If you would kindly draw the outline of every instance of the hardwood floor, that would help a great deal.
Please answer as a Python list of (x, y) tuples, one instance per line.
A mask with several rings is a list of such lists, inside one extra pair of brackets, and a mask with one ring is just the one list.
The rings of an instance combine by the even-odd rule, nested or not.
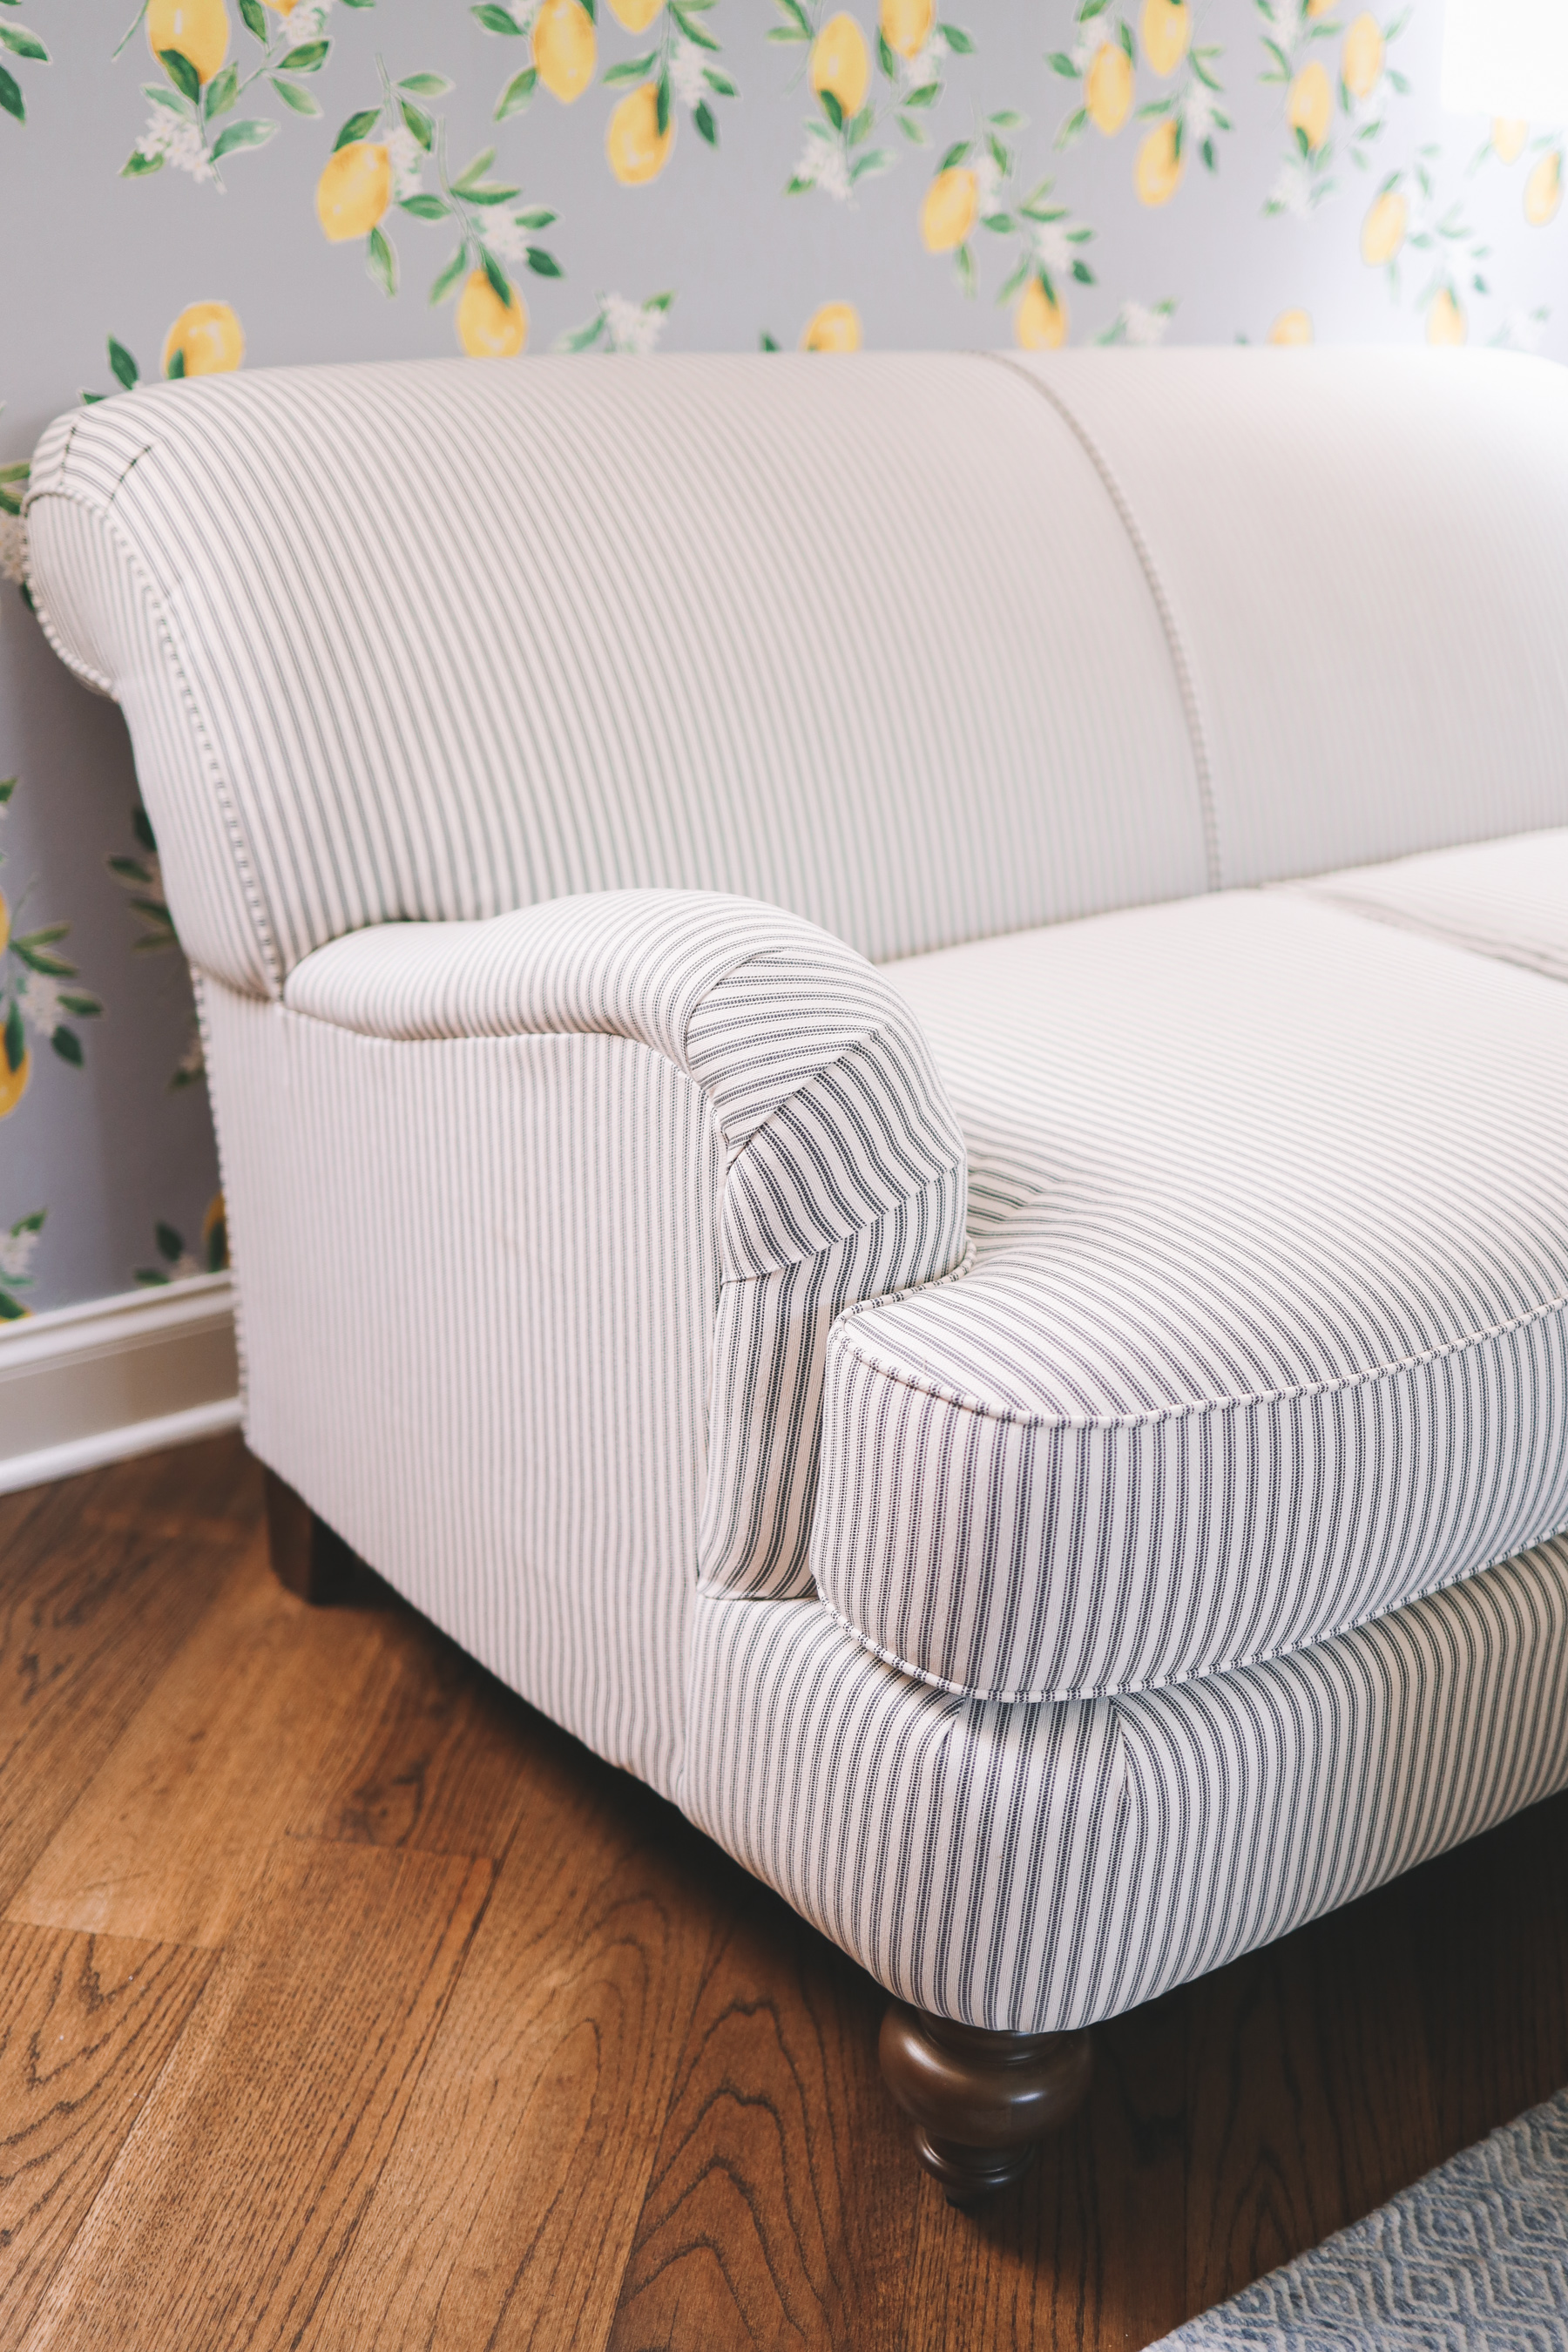
[(1568, 2081), (1568, 1797), (1559, 1799), (1276, 1946), (1101, 2030), (1089, 2107), (1021, 2186), (978, 2216), (954, 2213), (915, 2166), (875, 2068), (880, 1990), (647, 1790), (604, 1766), (498, 1685), (371, 1579), (346, 1607), (311, 1612), (270, 1580), (260, 1536), (260, 1478), (237, 1441), (224, 1440), (0, 1500), (0, 2344), (17, 2352), (211, 2352), (231, 2347), (728, 2352), (728, 2347), (855, 2347), (855, 2352), (1139, 2347), (1377, 2203), (1434, 2163)]

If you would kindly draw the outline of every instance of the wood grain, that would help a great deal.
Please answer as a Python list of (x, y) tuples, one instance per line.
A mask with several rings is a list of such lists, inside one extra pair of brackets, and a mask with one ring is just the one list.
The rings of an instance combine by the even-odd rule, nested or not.
[(155, 2084), (211, 1973), (212, 1957), (170, 1948), (21, 1927), (0, 1928), (0, 2345), (19, 2345), (51, 2280), (97, 2197), (122, 2143)]
[(261, 1543), (255, 1539), (226, 1578), (222, 1602), (193, 1630), (145, 1704), (104, 1760), (7, 1908), (13, 1921), (220, 1948), (234, 1930), (273, 1842), (282, 1832), (335, 1727), (357, 1710), (362, 1686), (376, 1664), (378, 1644), (374, 1618), (314, 1611), (277, 1586)]
[(604, 1767), (537, 1717), (521, 1708), (510, 1748), (524, 1801), (515, 1838), (418, 2085), (402, 2137), (316, 2332), (322, 2346), (429, 2347), (429, 2352), (539, 2346), (599, 2347), (604, 2343), (642, 2200), (713, 1911), (692, 1860), (704, 1843), (656, 1798)]
[(219, 1440), (174, 1456), (153, 1456), (4, 1500), (0, 1520), (0, 1906), (8, 1903), (78, 1797), (222, 1588), (225, 1572), (252, 1537), (260, 1488), (255, 1466), (232, 1440)]
[(244, 1930), (216, 1966), (211, 1984), (51, 2287), (26, 2342), (31, 2352), (102, 2352), (103, 2346), (261, 2352), (300, 2343), (363, 2222), (490, 1886), (489, 1863), (291, 1842), (275, 1849)]

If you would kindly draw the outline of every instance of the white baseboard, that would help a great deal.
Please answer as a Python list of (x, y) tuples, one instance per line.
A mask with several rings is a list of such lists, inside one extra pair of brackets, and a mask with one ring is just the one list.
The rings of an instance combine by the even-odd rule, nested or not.
[(226, 1274), (198, 1276), (32, 1317), (0, 1328), (0, 1494), (74, 1474), (110, 1461), (205, 1436), (238, 1424), (240, 1414), (231, 1278)]

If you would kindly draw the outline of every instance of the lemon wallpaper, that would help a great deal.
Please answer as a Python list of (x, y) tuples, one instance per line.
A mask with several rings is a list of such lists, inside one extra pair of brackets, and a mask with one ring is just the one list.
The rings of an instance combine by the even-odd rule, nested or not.
[(1442, 0), (1364, 7), (1346, 0), (0, 0), (0, 1320), (224, 1263), (224, 1222), (190, 998), (118, 714), (81, 692), (47, 650), (22, 595), (19, 505), (30, 447), (52, 414), (138, 382), (270, 363), (461, 351), (478, 362), (686, 347), (851, 352), (862, 347), (1330, 340), (1500, 343), (1567, 355), (1562, 124), (1447, 116), (1437, 103)]

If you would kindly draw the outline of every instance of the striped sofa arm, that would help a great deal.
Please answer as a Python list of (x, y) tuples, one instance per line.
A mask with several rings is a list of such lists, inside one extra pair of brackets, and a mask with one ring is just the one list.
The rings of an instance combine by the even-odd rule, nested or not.
[(963, 1262), (967, 1201), (964, 1141), (915, 1016), (892, 986), (854, 950), (804, 919), (738, 897), (673, 891), (626, 891), (563, 898), (479, 923), (390, 924), (344, 937), (303, 960), (287, 981), (285, 1001), (291, 1011), (389, 1041), (594, 1032), (632, 1039), (667, 1058), (701, 1087), (720, 1143), (719, 1294), (708, 1393), (708, 1474), (700, 1531), (699, 1576), (704, 1589), (776, 1598), (809, 1592), (808, 1538), (818, 1459), (824, 1362), (830, 1323), (847, 1305), (949, 1274)]

